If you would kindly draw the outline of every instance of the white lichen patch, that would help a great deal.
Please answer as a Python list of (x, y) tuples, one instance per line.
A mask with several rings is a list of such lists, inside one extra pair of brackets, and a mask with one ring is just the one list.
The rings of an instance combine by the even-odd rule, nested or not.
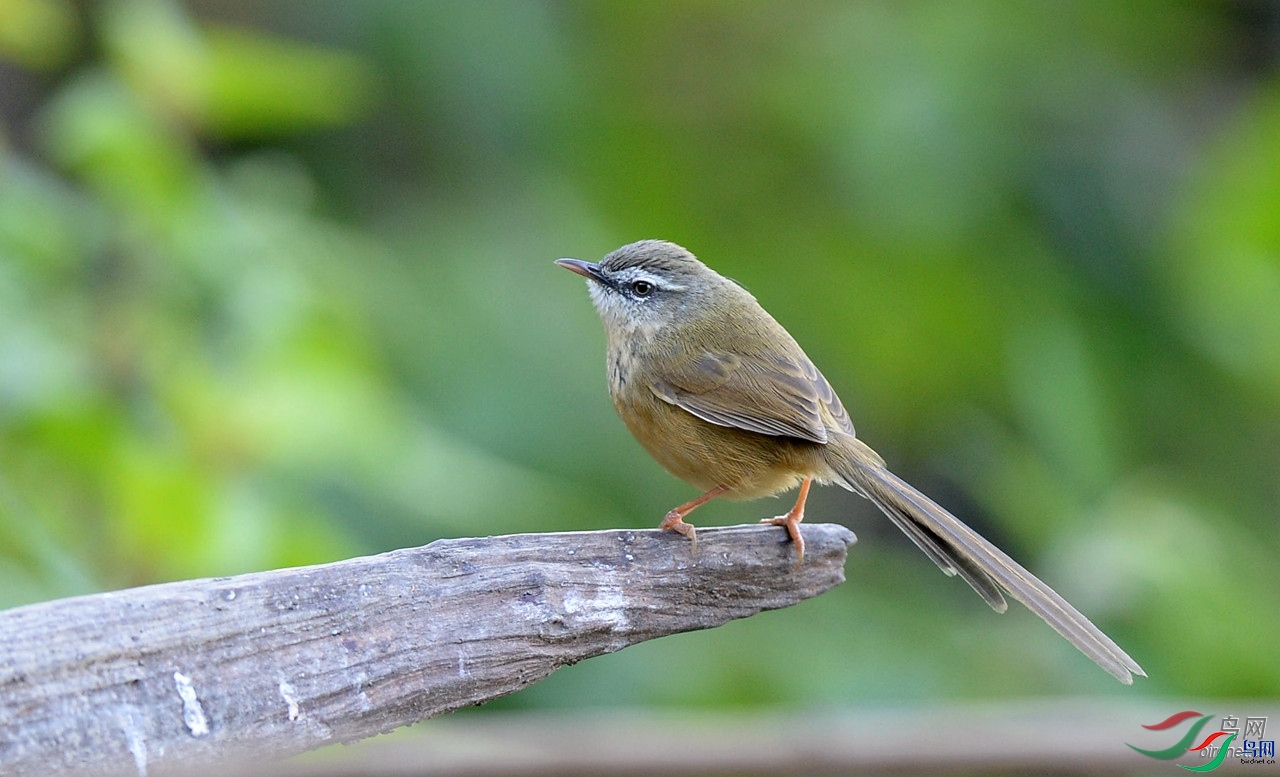
[(296, 691), (290, 683), (285, 680), (281, 680), (278, 685), (278, 689), (281, 697), (286, 704), (288, 717), (289, 721), (296, 721), (300, 715), (300, 709), (299, 704), (296, 698)]
[(183, 719), (192, 736), (199, 737), (209, 734), (208, 722), (193, 685), (191, 678), (180, 672), (175, 671), (173, 677), (178, 694), (183, 704)]
[(563, 607), (565, 614), (574, 617), (584, 626), (607, 626), (614, 630), (622, 630), (628, 627), (626, 612), (627, 599), (619, 586), (602, 586), (597, 588), (595, 596), (584, 596), (580, 590), (572, 588), (564, 592)]
[(149, 758), (146, 740), (139, 718), (134, 712), (130, 711), (124, 718), (122, 728), (124, 732), (127, 747), (134, 760), (135, 767), (139, 777), (147, 777), (148, 762)]

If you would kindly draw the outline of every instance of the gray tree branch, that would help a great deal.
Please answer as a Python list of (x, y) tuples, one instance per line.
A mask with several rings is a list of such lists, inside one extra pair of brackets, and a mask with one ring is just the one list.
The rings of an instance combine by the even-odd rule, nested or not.
[(427, 546), (323, 565), (167, 584), (43, 603), (0, 613), (0, 775), (156, 775), (238, 760), (280, 758), (334, 742), (350, 742), (519, 690), (562, 666), (660, 636), (715, 626), (765, 610), (786, 607), (840, 584), (851, 531), (836, 525), (804, 525), (807, 555), (797, 570), (793, 548), (780, 528), (751, 526), (701, 529), (696, 557), (685, 538), (654, 530), (537, 534), (437, 541)]

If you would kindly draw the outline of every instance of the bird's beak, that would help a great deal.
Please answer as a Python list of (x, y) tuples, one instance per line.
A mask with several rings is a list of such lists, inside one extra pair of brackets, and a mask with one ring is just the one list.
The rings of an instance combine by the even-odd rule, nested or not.
[(562, 258), (555, 261), (555, 264), (585, 277), (589, 279), (603, 284), (607, 284), (606, 278), (598, 264), (592, 263), (577, 259), (569, 258)]

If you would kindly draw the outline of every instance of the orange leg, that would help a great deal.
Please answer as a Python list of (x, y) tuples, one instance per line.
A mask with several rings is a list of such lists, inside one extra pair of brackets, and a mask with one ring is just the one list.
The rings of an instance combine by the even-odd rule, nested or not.
[(761, 523), (785, 526), (790, 537), (797, 547), (797, 559), (796, 568), (800, 567), (803, 561), (805, 545), (799, 530), (799, 525), (804, 516), (804, 508), (808, 493), (813, 479), (807, 476), (802, 482), (795, 505), (784, 515), (772, 518), (762, 519)]
[(730, 489), (725, 486), (717, 486), (704, 494), (669, 511), (659, 526), (660, 530), (670, 529), (684, 535), (692, 542), (692, 553), (696, 553), (697, 542), (695, 526), (684, 521), (684, 517), (703, 504), (723, 494)]

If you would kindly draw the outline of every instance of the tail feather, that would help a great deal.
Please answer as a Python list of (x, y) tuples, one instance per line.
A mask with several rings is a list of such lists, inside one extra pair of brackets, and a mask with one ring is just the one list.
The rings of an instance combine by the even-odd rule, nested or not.
[(850, 456), (835, 465), (838, 472), (852, 489), (870, 499), (947, 574), (960, 576), (999, 613), (1007, 608), (1000, 589), (1021, 602), (1106, 671), (1125, 684), (1132, 684), (1132, 674), (1145, 676), (1145, 672), (1128, 654), (1052, 589), (1004, 553), (937, 504), (884, 467), (877, 456), (869, 457), (862, 453), (871, 450), (857, 440)]
[(960, 576), (998, 613), (1006, 612), (1008, 606), (999, 588), (988, 574), (963, 556), (957, 554), (944, 545), (897, 505), (877, 494), (868, 496), (890, 519), (904, 533), (948, 576)]

